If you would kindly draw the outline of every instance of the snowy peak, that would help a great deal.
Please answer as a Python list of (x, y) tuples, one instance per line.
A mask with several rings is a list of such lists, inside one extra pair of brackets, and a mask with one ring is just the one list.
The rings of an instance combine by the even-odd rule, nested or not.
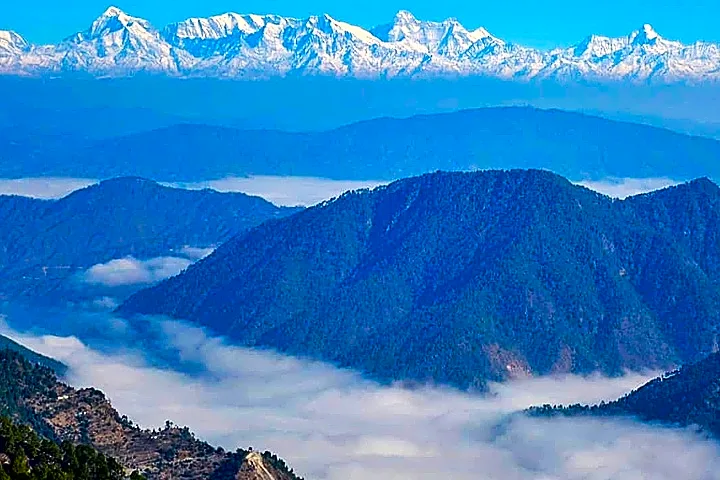
[(378, 26), (371, 30), (372, 34), (384, 42), (396, 44), (402, 47), (427, 53), (437, 53), (451, 55), (456, 55), (468, 49), (472, 44), (481, 40), (491, 38), (489, 32), (483, 27), (469, 32), (456, 18), (450, 18), (441, 22), (425, 21), (418, 20), (410, 11), (402, 10), (396, 14), (392, 23)]
[(405, 23), (417, 23), (418, 19), (414, 15), (413, 13), (407, 10), (399, 10), (396, 14), (394, 18), (394, 24)]
[(313, 16), (308, 19), (305, 24), (306, 28), (311, 31), (314, 30), (330, 35), (341, 35), (349, 39), (363, 42), (366, 44), (376, 44), (381, 42), (373, 34), (362, 28), (343, 22), (337, 20), (326, 14), (321, 16)]
[(121, 17), (126, 16), (125, 12), (124, 12), (119, 8), (115, 6), (109, 6), (106, 11), (102, 14), (100, 18), (106, 18)]
[(4, 52), (7, 53), (12, 53), (16, 54), (28, 47), (28, 44), (23, 37), (16, 33), (12, 31), (0, 31), (0, 54)]
[(97, 76), (127, 76), (142, 72), (160, 73), (179, 77), (264, 78), (292, 75), (325, 75), (360, 78), (487, 76), (512, 80), (551, 79), (566, 81), (697, 82), (720, 81), (720, 44), (700, 42), (689, 45), (664, 39), (648, 23), (628, 35), (616, 38), (591, 35), (575, 46), (547, 51), (506, 43), (483, 28), (469, 30), (455, 18), (438, 21), (422, 21), (406, 9), (399, 11), (389, 23), (367, 30), (324, 14), (301, 19), (283, 16), (229, 13), (205, 18), (192, 18), (157, 29), (144, 19), (132, 16), (116, 7), (110, 7), (85, 30), (56, 45), (30, 45), (15, 32), (0, 32), (0, 74), (27, 75), (58, 75), (68, 72), (82, 72)]
[(628, 38), (612, 38), (595, 35), (591, 35), (582, 42), (570, 50), (573, 56), (585, 59), (602, 58), (613, 54), (627, 47), (628, 45)]
[(146, 20), (128, 15), (117, 7), (111, 6), (99, 17), (94, 21), (88, 30), (79, 34), (78, 38), (84, 40), (91, 40), (125, 30), (141, 33), (149, 31), (153, 29), (149, 22)]
[(6, 31), (0, 30), (0, 42), (4, 44), (14, 45), (19, 46), (26, 46), (27, 44), (24, 38), (15, 32), (11, 31)]
[(650, 24), (644, 24), (642, 27), (630, 34), (628, 41), (633, 49), (637, 49), (641, 52), (645, 52), (651, 54), (664, 54), (670, 52), (678, 52), (687, 47), (680, 42), (667, 40), (658, 34)]
[(637, 45), (640, 44), (650, 44), (662, 39), (658, 33), (654, 29), (650, 24), (644, 24), (641, 28), (631, 33), (630, 38), (630, 42)]
[(627, 37), (613, 38), (595, 35), (591, 35), (578, 45), (569, 50), (572, 55), (579, 58), (589, 60), (602, 58), (618, 54), (622, 59), (631, 56), (636, 57), (645, 53), (659, 54), (673, 50), (678, 51), (685, 47), (679, 42), (669, 41), (660, 36), (650, 24), (644, 24), (642, 27), (630, 33)]
[(158, 31), (147, 20), (129, 15), (116, 7), (110, 7), (90, 25), (88, 29), (73, 36), (56, 46), (41, 47), (31, 52), (33, 64), (48, 63), (48, 69), (54, 73), (67, 71), (92, 73), (99, 76), (124, 76), (140, 72), (151, 72), (177, 74), (191, 61), (188, 54), (182, 51), (177, 51), (163, 39)]
[(242, 15), (235, 13), (227, 13), (207, 18), (191, 18), (184, 21), (167, 26), (164, 30), (164, 36), (179, 39), (204, 40), (215, 40), (242, 35), (249, 35), (256, 32), (265, 26), (268, 21), (277, 23), (277, 16), (246, 15)]

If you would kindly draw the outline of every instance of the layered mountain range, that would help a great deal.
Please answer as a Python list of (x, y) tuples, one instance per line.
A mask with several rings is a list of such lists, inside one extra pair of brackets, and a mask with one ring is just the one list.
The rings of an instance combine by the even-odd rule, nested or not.
[(663, 38), (648, 24), (623, 37), (614, 38), (592, 35), (572, 47), (541, 50), (517, 45), (498, 38), (483, 28), (467, 29), (454, 18), (439, 22), (418, 20), (408, 11), (400, 11), (391, 22), (368, 30), (322, 15), (300, 19), (273, 15), (244, 15), (229, 13), (208, 18), (193, 18), (160, 28), (143, 19), (129, 15), (112, 6), (91, 24), (87, 30), (72, 35), (56, 45), (32, 45), (16, 32), (0, 31), (0, 72), (21, 75), (50, 75), (84, 73), (94, 76), (128, 76), (140, 73), (152, 73), (183, 77), (254, 78), (302, 75), (324, 75), (341, 77), (370, 78), (455, 76), (487, 76), (511, 79), (544, 79), (606, 81), (627, 80), (640, 82), (713, 81), (720, 78), (720, 45), (701, 41), (688, 45)]
[(663, 368), (698, 359), (717, 349), (720, 341), (720, 189), (707, 178), (620, 202), (578, 186), (548, 171), (518, 170), (467, 173), (437, 173), (404, 180), (370, 191), (360, 191), (257, 228), (228, 242), (180, 275), (134, 295), (119, 310), (124, 314), (162, 314), (188, 320), (249, 346), (273, 347), (292, 354), (317, 358), (360, 369), (378, 379), (447, 383), (464, 388), (482, 387), (486, 381), (559, 372), (620, 374), (624, 369)]
[(135, 175), (162, 181), (192, 182), (245, 175), (305, 176), (349, 180), (392, 180), (439, 170), (470, 170), (500, 168), (532, 168), (547, 169), (577, 181), (591, 179), (664, 177), (682, 181), (704, 176), (720, 179), (720, 141), (680, 134), (668, 130), (557, 110), (543, 110), (527, 107), (497, 107), (418, 116), (400, 119), (382, 118), (361, 122), (322, 132), (294, 133), (270, 130), (236, 129), (210, 125), (182, 124), (110, 138), (88, 140), (71, 136), (0, 129), (0, 177), (62, 176), (100, 178)]

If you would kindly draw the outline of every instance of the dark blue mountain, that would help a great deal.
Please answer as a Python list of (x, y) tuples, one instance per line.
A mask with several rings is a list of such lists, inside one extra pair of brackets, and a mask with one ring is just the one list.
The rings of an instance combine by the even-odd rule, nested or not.
[(38, 143), (17, 142), (12, 136), (0, 140), (0, 176), (66, 176), (98, 178), (133, 175), (162, 180), (188, 181), (247, 175), (278, 175), (313, 176), (340, 179), (395, 179), (440, 170), (470, 170), (500, 168), (538, 168), (550, 170), (574, 180), (614, 177), (667, 177), (684, 180), (705, 176), (720, 178), (720, 141), (681, 134), (650, 126), (619, 122), (570, 112), (517, 107), (472, 110), (399, 119), (382, 118), (354, 124), (324, 132), (290, 133), (268, 130), (243, 130), (207, 125), (185, 124), (113, 138), (83, 142), (68, 141), (67, 148), (55, 137), (38, 136)]
[(532, 373), (603, 371), (614, 375), (626, 368), (661, 368), (696, 359), (712, 351), (720, 337), (720, 279), (716, 261), (720, 247), (720, 188), (706, 179), (624, 201), (614, 201), (548, 172), (515, 170), (468, 173), (438, 173), (399, 181), (380, 189), (348, 194), (337, 200), (257, 228), (223, 245), (211, 256), (176, 277), (134, 295), (119, 309), (122, 314), (164, 314), (192, 321), (246, 345), (272, 347), (294, 354), (318, 358), (357, 368), (383, 380), (411, 380), (447, 383), (461, 387), (483, 386), (484, 382)]
[[(185, 247), (207, 247), (217, 245), (268, 220), (292, 214), (299, 209), (280, 208), (260, 198), (238, 193), (221, 193), (210, 190), (188, 190), (166, 187), (142, 178), (128, 177), (105, 181), (73, 193), (57, 201), (47, 201), (11, 196), (0, 196), (0, 220), (3, 225), (0, 236), (0, 298), (15, 300), (19, 296), (43, 296), (62, 297), (68, 282), (93, 265), (128, 256), (144, 259), (161, 256), (176, 255)], [(91, 295), (91, 286), (84, 286), (82, 290)]]

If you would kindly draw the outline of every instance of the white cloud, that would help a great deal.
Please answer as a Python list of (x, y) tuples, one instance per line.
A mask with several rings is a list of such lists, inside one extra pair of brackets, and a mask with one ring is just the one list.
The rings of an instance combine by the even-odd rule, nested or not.
[(118, 301), (112, 297), (104, 296), (105, 297), (98, 298), (92, 301), (90, 307), (94, 309), (107, 310), (111, 311), (116, 309), (119, 305)]
[(587, 402), (617, 397), (644, 382), (648, 376), (635, 374), (610, 379), (597, 376), (546, 378), (492, 386), (492, 395), (483, 397), (441, 388), (404, 389), (397, 386), (381, 386), (354, 373), (323, 364), (228, 345), (220, 339), (207, 336), (201, 329), (163, 320), (143, 331), (143, 338), (156, 337), (157, 344), (177, 354), (184, 363), (201, 367), (201, 373), (158, 368), (146, 353), (123, 346), (111, 353), (95, 350), (75, 338), (10, 334), (34, 349), (61, 360), (71, 366), (69, 380), (74, 385), (99, 387), (107, 393), (118, 409), (146, 427), (161, 426), (167, 418), (190, 427), (202, 437), (230, 449), (251, 446), (275, 451), (307, 478), (321, 480), (470, 479), (527, 480), (635, 480), (641, 478), (684, 480), (713, 480), (720, 469), (720, 450), (717, 445), (688, 432), (641, 425), (625, 420), (534, 419), (506, 415), (533, 404)]
[[(389, 183), (388, 181), (372, 180), (363, 181), (337, 180), (309, 177), (251, 176), (249, 177), (231, 177), (200, 182), (166, 183), (166, 185), (190, 189), (202, 189), (207, 188), (222, 192), (239, 192), (261, 197), (277, 205), (284, 206), (311, 206), (339, 195), (347, 191), (375, 187)], [(49, 177), (41, 178), (0, 179), (0, 194), (10, 194), (47, 199), (60, 198), (74, 191), (96, 183), (97, 180), (77, 178)], [(668, 178), (609, 178), (595, 181), (587, 180), (575, 183), (612, 197), (621, 198), (655, 190), (680, 183), (676, 180)]]
[(0, 195), (15, 195), (43, 199), (54, 199), (61, 198), (72, 192), (90, 185), (97, 183), (97, 180), (78, 178), (54, 177), (36, 178), (0, 179)]
[(94, 265), (84, 273), (85, 281), (92, 284), (98, 284), (112, 287), (145, 284), (151, 284), (175, 276), (192, 264), (192, 261), (186, 258), (174, 257), (159, 257), (146, 260), (140, 260), (129, 256), (124, 258), (112, 260), (106, 263)]
[(194, 260), (199, 260), (204, 258), (208, 256), (214, 252), (215, 247), (200, 248), (200, 247), (185, 246), (181, 249), (180, 253), (189, 259)]
[(179, 187), (195, 189), (208, 188), (223, 192), (240, 192), (261, 197), (277, 205), (284, 206), (311, 206), (338, 196), (346, 191), (367, 188), (372, 188), (389, 182), (383, 181), (370, 180), (364, 181), (338, 180), (310, 177), (250, 176), (252, 177), (233, 177), (203, 182), (173, 184)]
[[(167, 185), (180, 188), (195, 189), (209, 188), (221, 192), (240, 192), (261, 197), (277, 205), (284, 206), (310, 206), (335, 197), (347, 191), (374, 187), (390, 182), (370, 180), (364, 181), (338, 180), (310, 177), (253, 176), (249, 177), (233, 177), (199, 182), (165, 183)], [(70, 193), (98, 182), (92, 179), (59, 177), (42, 177), (38, 178), (0, 179), (0, 195), (17, 195), (45, 199), (60, 199)]]
[(603, 180), (593, 181), (587, 180), (576, 183), (590, 189), (611, 197), (622, 199), (632, 196), (657, 190), (681, 183), (682, 182), (668, 178), (608, 178)]

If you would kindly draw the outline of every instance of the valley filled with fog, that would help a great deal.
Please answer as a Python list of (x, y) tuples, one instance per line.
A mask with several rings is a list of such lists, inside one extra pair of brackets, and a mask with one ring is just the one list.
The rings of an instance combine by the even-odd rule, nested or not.
[[(616, 398), (644, 383), (657, 372), (631, 373), (614, 379), (595, 375), (583, 377), (565, 375), (493, 384), (488, 395), (465, 393), (447, 388), (429, 386), (410, 388), (375, 383), (354, 372), (266, 351), (236, 347), (195, 327), (171, 320), (149, 319), (140, 332), (124, 320), (106, 314), (73, 312), (64, 317), (50, 312), (14, 311), (5, 316), (1, 333), (69, 365), (67, 381), (76, 386), (94, 386), (103, 390), (116, 407), (144, 427), (159, 428), (169, 419), (182, 426), (187, 425), (200, 436), (229, 450), (245, 445), (285, 452), (285, 458), (306, 477), (324, 480), (357, 479), (447, 478), (466, 479), (637, 479), (710, 480), (720, 466), (720, 447), (691, 429), (672, 429), (642, 425), (631, 420), (563, 419), (533, 419), (514, 414), (532, 405), (581, 402), (590, 403)], [(49, 331), (27, 330), (31, 315), (46, 315), (62, 320), (65, 332), (56, 336)]]
[[(278, 206), (312, 206), (338, 196), (346, 191), (376, 187), (389, 181), (373, 180), (366, 181), (350, 180), (338, 180), (309, 177), (250, 176), (250, 177), (231, 177), (202, 182), (188, 182), (172, 183), (167, 185), (187, 189), (210, 189), (222, 192), (238, 192), (260, 197)], [(41, 199), (58, 199), (78, 190), (97, 183), (98, 180), (74, 178), (52, 177), (35, 178), (0, 179), (0, 195), (17, 195)], [(577, 180), (576, 183), (603, 194), (613, 197), (620, 198), (648, 192), (679, 183), (679, 181), (668, 178), (609, 178), (598, 180)]]

